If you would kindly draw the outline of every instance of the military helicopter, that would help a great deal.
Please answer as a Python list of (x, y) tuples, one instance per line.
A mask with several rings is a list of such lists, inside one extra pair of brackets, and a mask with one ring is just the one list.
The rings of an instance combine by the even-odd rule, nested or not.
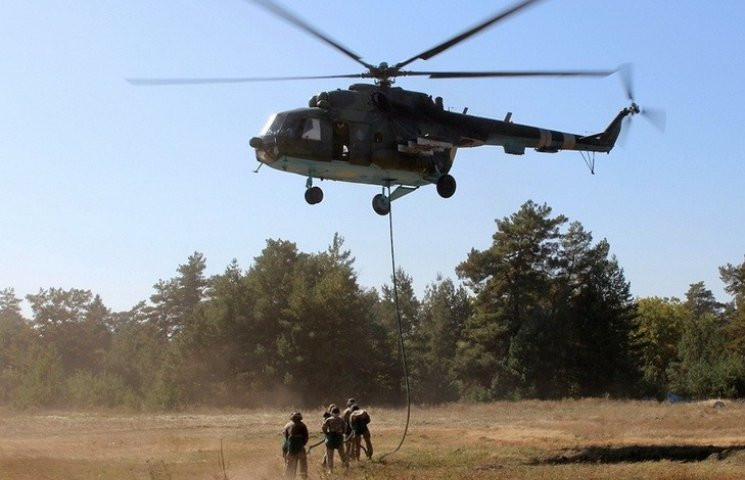
[[(628, 67), (606, 70), (558, 71), (520, 71), (440, 72), (403, 70), (415, 60), (427, 60), (489, 27), (521, 11), (540, 0), (523, 0), (501, 11), (468, 30), (404, 61), (391, 65), (385, 62), (374, 66), (272, 0), (251, 1), (336, 49), (365, 68), (362, 73), (313, 76), (181, 79), (129, 79), (130, 83), (137, 85), (173, 85), (267, 81), (350, 78), (373, 79), (373, 84), (353, 84), (347, 89), (322, 92), (311, 97), (307, 107), (277, 113), (271, 117), (259, 134), (249, 140), (260, 164), (306, 177), (305, 201), (312, 205), (322, 202), (323, 190), (313, 184), (314, 179), (340, 181), (381, 186), (383, 191), (372, 198), (372, 207), (380, 216), (389, 214), (391, 202), (425, 185), (434, 184), (440, 197), (449, 198), (456, 192), (456, 180), (449, 174), (458, 149), (488, 145), (501, 146), (506, 154), (522, 155), (527, 147), (546, 154), (573, 149), (582, 153), (592, 172), (595, 152), (609, 152), (613, 149), (625, 118), (645, 112), (653, 120), (652, 112), (642, 111), (633, 98)], [(603, 131), (592, 135), (580, 135), (513, 123), (509, 112), (503, 120), (479, 117), (444, 109), (442, 98), (393, 86), (397, 77), (426, 76), (433, 79), (495, 77), (603, 77), (618, 72), (622, 73), (630, 106), (623, 108)]]

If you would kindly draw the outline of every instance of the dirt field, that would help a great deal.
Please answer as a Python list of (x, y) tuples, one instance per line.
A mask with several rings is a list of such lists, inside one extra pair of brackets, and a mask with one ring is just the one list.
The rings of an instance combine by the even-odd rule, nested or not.
[[(433, 407), (413, 407), (410, 432), (400, 452), (380, 460), (380, 456), (394, 449), (401, 437), (405, 411), (370, 407), (375, 454), (372, 462), (364, 461), (331, 477), (358, 479), (499, 479), (528, 478), (553, 479), (647, 478), (668, 479), (745, 479), (745, 405), (731, 401), (715, 407), (713, 402), (668, 404), (587, 399), (552, 402), (531, 401)], [(129, 479), (225, 479), (220, 462), (221, 443), (229, 480), (275, 479), (281, 477), (280, 432), (288, 411), (259, 411), (144, 414), (45, 412), (28, 414), (0, 411), (0, 479)], [(320, 438), (320, 407), (303, 410), (314, 441)], [(321, 478), (322, 447), (315, 448), (309, 456), (311, 478)]]

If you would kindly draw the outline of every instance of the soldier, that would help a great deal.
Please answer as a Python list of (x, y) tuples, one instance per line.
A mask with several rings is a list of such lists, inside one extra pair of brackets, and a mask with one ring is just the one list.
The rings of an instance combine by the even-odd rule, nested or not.
[(332, 406), (331, 415), (323, 421), (322, 430), (325, 435), (326, 455), (326, 462), (329, 472), (333, 471), (334, 459), (334, 450), (338, 450), (341, 459), (344, 466), (347, 467), (348, 463), (347, 457), (344, 451), (344, 434), (346, 425), (344, 421), (340, 416), (340, 412), (337, 406)]
[(349, 424), (352, 431), (352, 457), (359, 461), (362, 439), (364, 438), (366, 447), (365, 450), (367, 458), (370, 459), (373, 453), (373, 446), (372, 446), (370, 433), (367, 425), (370, 423), (370, 416), (366, 411), (361, 409), (356, 404), (351, 407), (351, 411), (349, 419)]
[(307, 479), (308, 475), (307, 460), (305, 448), (309, 438), (307, 426), (302, 421), (302, 414), (299, 412), (293, 412), (290, 417), (290, 421), (284, 426), (284, 434), (285, 442), (284, 447), (286, 468), (285, 471), (285, 478), (289, 480), (294, 479), (297, 468), (299, 463), (300, 475), (302, 479)]
[[(331, 403), (327, 409), (322, 415), (322, 417), (324, 421), (330, 417), (331, 417), (332, 413), (331, 413), (334, 408), (337, 408), (336, 404), (332, 403)], [(327, 456), (325, 452), (324, 454), (321, 465), (326, 468), (327, 462)]]
[(347, 408), (343, 412), (342, 417), (345, 423), (345, 448), (347, 457), (351, 459), (352, 442), (351, 440), (352, 436), (352, 432), (351, 427), (349, 423), (349, 419), (352, 411), (351, 407), (356, 404), (356, 400), (353, 398), (349, 398), (347, 401)]
[(324, 412), (322, 416), (324, 420), (328, 418), (332, 415), (332, 411), (334, 408), (338, 408), (335, 403), (331, 403), (328, 407), (326, 411)]

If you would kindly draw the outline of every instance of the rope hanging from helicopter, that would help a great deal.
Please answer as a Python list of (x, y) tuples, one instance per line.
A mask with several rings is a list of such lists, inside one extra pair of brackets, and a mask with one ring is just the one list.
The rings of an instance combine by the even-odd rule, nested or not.
[[(408, 367), (404, 340), (402, 320), (399, 302), (396, 274), (393, 227), (392, 208), (388, 211), (392, 276), (394, 300), (397, 322), (399, 337), (399, 345), (402, 361), (406, 391), (406, 419), (402, 436), (398, 444), (395, 449), (381, 456), (380, 460), (399, 451), (406, 438), (410, 422), (411, 406), (411, 392)], [(390, 185), (387, 185), (387, 192), (389, 199), (391, 194)]]
[(581, 150), (579, 152), (584, 161), (593, 176), (595, 173), (595, 153), (597, 152), (591, 151), (586, 152)]

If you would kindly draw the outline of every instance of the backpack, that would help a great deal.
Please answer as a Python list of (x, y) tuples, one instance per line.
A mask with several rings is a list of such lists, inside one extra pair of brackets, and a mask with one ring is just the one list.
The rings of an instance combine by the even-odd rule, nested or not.
[(288, 436), (285, 442), (286, 447), (286, 451), (290, 454), (295, 455), (303, 451), (304, 447), (303, 438), (300, 436)]
[(352, 429), (357, 434), (362, 434), (367, 430), (367, 426), (370, 422), (370, 417), (368, 413), (364, 410), (355, 410), (350, 416), (350, 425)]
[(328, 432), (325, 436), (325, 445), (330, 448), (334, 449), (335, 448), (339, 448), (343, 445), (344, 438), (343, 434), (334, 432)]

